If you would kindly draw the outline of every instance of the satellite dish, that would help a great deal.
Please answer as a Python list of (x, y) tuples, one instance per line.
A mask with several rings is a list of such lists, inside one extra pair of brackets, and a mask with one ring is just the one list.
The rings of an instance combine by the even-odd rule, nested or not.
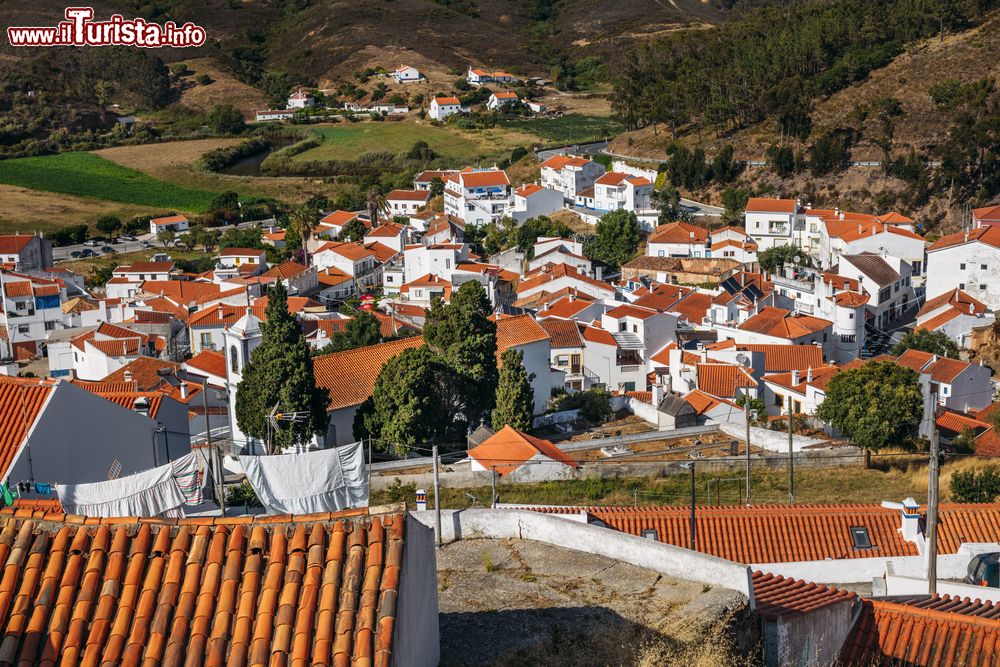
[(743, 353), (739, 353), (736, 357), (736, 361), (743, 367), (750, 367), (750, 359), (747, 355)]

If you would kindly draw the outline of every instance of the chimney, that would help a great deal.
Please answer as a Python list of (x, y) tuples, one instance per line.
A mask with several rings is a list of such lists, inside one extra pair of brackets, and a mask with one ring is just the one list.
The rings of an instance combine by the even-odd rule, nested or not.
[(136, 412), (145, 416), (149, 416), (149, 403), (148, 398), (144, 396), (140, 396), (134, 401), (133, 408)]
[(659, 406), (662, 401), (664, 397), (664, 387), (660, 384), (652, 384), (651, 387), (651, 404), (655, 407)]
[(571, 304), (572, 303), (575, 301), (575, 295), (572, 293), (571, 292), (568, 296), (568, 300)]
[(133, 375), (130, 369), (126, 369), (124, 373), (124, 380), (127, 382), (131, 383), (133, 380)]
[(807, 369), (807, 371), (806, 382), (810, 384), (813, 382), (813, 370), (811, 366), (811, 364)]
[(799, 374), (799, 370), (791, 370), (791, 383), (793, 387), (798, 385), (800, 380)]
[(908, 541), (915, 541), (921, 536), (920, 525), (920, 516), (918, 503), (911, 497), (909, 497), (902, 502), (902, 512), (901, 531), (904, 539)]

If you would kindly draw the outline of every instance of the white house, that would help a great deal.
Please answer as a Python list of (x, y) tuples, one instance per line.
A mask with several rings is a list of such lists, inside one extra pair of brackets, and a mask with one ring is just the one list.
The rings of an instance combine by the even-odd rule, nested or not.
[(761, 251), (777, 246), (792, 245), (803, 247), (803, 238), (805, 230), (805, 221), (798, 221), (801, 204), (797, 200), (781, 199), (749, 198), (744, 213), (746, 231), (756, 242)]
[(509, 105), (519, 102), (517, 94), (511, 91), (500, 91), (492, 93), (486, 105), (489, 110), (496, 110)]
[(599, 213), (604, 213), (621, 209), (632, 211), (650, 208), (650, 199), (653, 189), (652, 183), (646, 177), (632, 176), (618, 172), (607, 172), (595, 180), (592, 193), (586, 190), (578, 193), (576, 199), (576, 205), (581, 208), (594, 210)]
[(0, 235), (0, 264), (11, 265), (16, 271), (26, 271), (36, 269), (53, 271), (52, 246), (51, 241), (43, 237), (29, 234), (16, 233), (11, 235)]
[(563, 264), (546, 264), (535, 271), (528, 273), (519, 283), (516, 290), (519, 299), (541, 293), (554, 293), (564, 289), (571, 288), (575, 290), (577, 294), (584, 294), (596, 299), (606, 299), (613, 300), (615, 296), (614, 287), (608, 283), (587, 276), (574, 266)]
[(394, 80), (398, 83), (406, 83), (420, 81), (423, 77), (419, 70), (411, 66), (405, 65), (401, 65), (395, 69), (391, 75)]
[(148, 334), (105, 322), (100, 324), (97, 328), (74, 336), (69, 342), (72, 349), (74, 373), (77, 378), (85, 380), (100, 380), (134, 360), (140, 356), (158, 356), (164, 346), (164, 340), (158, 336)]
[(463, 113), (467, 111), (462, 107), (458, 98), (454, 97), (437, 97), (432, 100), (430, 106), (428, 114), (432, 119), (439, 120), (443, 120), (449, 116), (458, 113)]
[(595, 181), (606, 172), (603, 165), (583, 157), (568, 155), (555, 155), (543, 161), (540, 167), (540, 182), (542, 186), (560, 192), (567, 201), (574, 202), (578, 193), (593, 187)]
[(164, 231), (172, 231), (176, 233), (187, 231), (190, 225), (189, 221), (184, 215), (173, 215), (150, 219), (150, 233), (155, 234)]
[(526, 183), (514, 191), (513, 204), (512, 208), (509, 212), (510, 217), (522, 224), (527, 219), (543, 216), (547, 216), (562, 209), (564, 205), (564, 199), (562, 193), (533, 183)]
[(406, 243), (408, 235), (406, 226), (392, 222), (386, 222), (367, 231), (363, 239), (365, 244), (374, 243), (379, 243), (393, 250), (397, 253), (402, 252), (403, 248)]
[(444, 212), (462, 220), (467, 224), (483, 225), (499, 221), (513, 205), (513, 195), (507, 173), (499, 169), (483, 169), (481, 170), (464, 170), (448, 177), (445, 183), (444, 196)]
[(938, 401), (944, 407), (961, 412), (971, 412), (983, 409), (992, 403), (993, 391), (992, 372), (989, 367), (960, 360), (943, 357), (911, 348), (905, 351), (895, 362), (899, 365), (906, 366), (921, 374), (929, 374), (931, 382), (931, 393), (937, 395)]
[(418, 211), (427, 206), (430, 198), (430, 192), (427, 190), (405, 190), (397, 189), (388, 193), (385, 197), (390, 212), (392, 216), (407, 216)]
[(581, 465), (570, 456), (549, 441), (531, 436), (507, 425), (478, 445), (468, 450), (471, 472), (487, 472), (492, 475), (521, 482), (566, 479)]
[(467, 71), (466, 80), (473, 85), (478, 86), (489, 83), (514, 83), (520, 81), (520, 78), (501, 70), (486, 70), (479, 68), (474, 68), (470, 67)]
[(658, 226), (647, 239), (647, 256), (664, 257), (703, 257), (708, 256), (707, 245), (709, 237), (708, 230), (700, 226), (678, 221)]
[(886, 328), (907, 311), (916, 307), (916, 297), (911, 278), (911, 270), (909, 264), (901, 259), (891, 256), (881, 256), (870, 253), (863, 253), (858, 255), (843, 255), (837, 269), (840, 276), (859, 281), (862, 289), (871, 296), (866, 308), (873, 314), (876, 326)]
[(381, 264), (373, 251), (361, 245), (344, 242), (331, 242), (322, 246), (313, 255), (313, 265), (322, 273), (325, 269), (334, 268), (352, 277), (356, 287), (363, 288), (380, 284), (382, 279), (381, 270)]
[(927, 249), (927, 264), (926, 295), (929, 300), (957, 289), (980, 301), (996, 312), (1000, 307), (1000, 226), (987, 224), (969, 231), (942, 236)]
[(1000, 204), (980, 208), (972, 209), (972, 224), (973, 228), (979, 228), (989, 226), (1000, 225)]
[(259, 110), (255, 112), (255, 122), (287, 121), (293, 118), (295, 113), (295, 109), (276, 110), (272, 110)]
[(302, 109), (311, 107), (315, 104), (315, 100), (311, 93), (301, 89), (296, 91), (288, 97), (287, 104), (287, 109)]
[(989, 326), (995, 321), (995, 314), (985, 304), (957, 288), (953, 291), (944, 293), (926, 301), (917, 314), (916, 328), (942, 332), (962, 348), (967, 348), (973, 329)]
[(925, 265), (925, 243), (924, 238), (905, 228), (886, 224), (876, 220), (851, 222), (844, 220), (844, 212), (839, 212), (841, 218), (825, 219), (824, 224), (820, 226), (820, 262), (823, 267), (835, 266), (843, 255), (855, 255), (863, 253), (885, 254), (900, 258), (910, 264), (913, 278), (921, 276)]
[(428, 274), (439, 276), (447, 281), (451, 281), (453, 273), (461, 262), (467, 261), (469, 254), (468, 245), (460, 243), (443, 243), (426, 246), (421, 244), (406, 245), (403, 252), (404, 283), (408, 283)]
[(142, 284), (147, 281), (168, 281), (173, 279), (177, 272), (173, 261), (161, 261), (159, 262), (134, 262), (130, 265), (120, 265), (113, 270), (112, 277), (105, 285), (107, 298), (130, 298), (138, 292)]
[(0, 302), (3, 308), (4, 319), (0, 344), (0, 359), (28, 360), (43, 353), (39, 343), (44, 342), (51, 331), (63, 328), (63, 316), (61, 305), (65, 299), (65, 291), (54, 281), (35, 279), (29, 276), (0, 270)]
[(715, 324), (719, 341), (733, 340), (738, 344), (752, 344), (817, 345), (823, 348), (825, 358), (834, 352), (833, 321), (799, 313), (794, 313), (786, 309), (768, 306), (763, 308), (740, 324), (728, 322)]

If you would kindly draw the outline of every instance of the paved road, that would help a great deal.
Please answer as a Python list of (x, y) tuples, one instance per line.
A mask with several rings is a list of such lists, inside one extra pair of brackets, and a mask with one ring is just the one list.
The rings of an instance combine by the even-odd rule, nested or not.
[(680, 203), (683, 209), (690, 210), (695, 216), (712, 217), (721, 217), (724, 211), (722, 207), (715, 206), (683, 198), (681, 198)]
[(594, 142), (579, 144), (572, 144), (543, 150), (536, 152), (537, 159), (541, 162), (546, 160), (553, 156), (567, 153), (578, 155), (594, 155), (606, 152), (607, 141)]

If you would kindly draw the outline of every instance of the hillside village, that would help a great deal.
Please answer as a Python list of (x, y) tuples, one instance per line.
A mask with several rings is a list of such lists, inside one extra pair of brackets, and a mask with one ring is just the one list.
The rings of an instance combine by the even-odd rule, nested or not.
[[(678, 0), (666, 4), (404, 0), (376, 4), (318, 1), (210, 4), (189, 9), (212, 38), (203, 48), (119, 59), (118, 49), (71, 48), (36, 60), (1, 46), (0, 120), (0, 245), (0, 664), (445, 666), (734, 665), (777, 667), (1000, 667), (1000, 227), (995, 65), (986, 62), (999, 11), (992, 0), (928, 11), (900, 2), (773, 3)], [(906, 64), (938, 58), (958, 71), (913, 83)], [(179, 18), (170, 1), (128, 6), (150, 20)], [(47, 8), (17, 7), (24, 26), (48, 19)]]
[[(272, 266), (267, 249), (283, 249), (295, 232), (275, 226), (243, 225), (260, 236), (254, 247), (226, 247), (214, 253), (214, 269), (197, 275), (178, 269), (168, 247), (150, 260), (118, 265), (100, 291), (54, 261), (51, 242), (38, 235), (0, 237), (3, 303), (3, 475), (14, 506), (0, 514), (3, 549), (33, 538), (42, 560), (16, 562), (64, 578), (61, 549), (108, 534), (74, 524), (78, 512), (101, 517), (190, 515), (173, 534), (171, 519), (151, 518), (118, 549), (150, 551), (148, 568), (193, 540), (214, 546), (198, 567), (221, 567), (223, 543), (291, 550), (286, 568), (312, 567), (314, 544), (345, 582), (367, 571), (359, 600), (297, 597), (287, 617), (354, 614), (358, 626), (337, 624), (332, 655), (390, 655), (406, 646), (405, 664), (436, 664), (440, 648), (427, 634), (435, 625), (434, 534), (447, 543), (470, 533), (495, 538), (524, 537), (645, 567), (668, 577), (732, 589), (747, 597), (763, 664), (784, 665), (806, 650), (812, 664), (855, 664), (946, 652), (971, 664), (992, 664), (997, 633), (993, 589), (958, 584), (972, 555), (997, 548), (997, 505), (941, 505), (937, 531), (938, 595), (927, 596), (928, 529), (924, 506), (910, 498), (871, 504), (601, 507), (488, 502), (485, 508), (449, 513), (439, 525), (418, 494), (415, 513), (377, 515), (367, 498), (394, 477), (430, 486), (429, 467), (449, 486), (583, 479), (613, 461), (651, 472), (699, 465), (780, 462), (796, 457), (821, 467), (855, 448), (820, 410), (837, 375), (885, 362), (914, 372), (920, 391), (919, 437), (983, 458), (1000, 456), (992, 369), (967, 359), (974, 332), (993, 326), (999, 302), (991, 283), (1000, 263), (1000, 209), (975, 209), (971, 228), (927, 243), (904, 214), (819, 209), (800, 200), (750, 198), (741, 224), (722, 225), (716, 217), (664, 222), (653, 196), (654, 172), (616, 161), (611, 170), (585, 156), (559, 152), (541, 161), (539, 182), (515, 185), (503, 169), (480, 167), (420, 173), (409, 189), (387, 192), (369, 211), (318, 210), (301, 252)], [(414, 459), (372, 461), (356, 419), (390, 360), (424, 345), (423, 327), (470, 282), (485, 296), (496, 334), (496, 360), (523, 364), (531, 420), (518, 428), (487, 421), (469, 425), (468, 445), (440, 465), (419, 446)], [(328, 426), (272, 456), (274, 442), (241, 431), (240, 385), (267, 333), (271, 298), (287, 304), (287, 317), (311, 351), (315, 385), (325, 391)], [(643, 238), (641, 252), (618, 266), (597, 259), (581, 235), (547, 236), (486, 256), (466, 235), (487, 224), (520, 224), (570, 211), (597, 233), (610, 218), (630, 219)], [(281, 500), (259, 459), (315, 466), (327, 452), (335, 454), (340, 488), (326, 501)], [(563, 433), (596, 433), (577, 410), (558, 410), (552, 396), (602, 395), (612, 410), (642, 425), (631, 435), (589, 445), (563, 440)], [(237, 625), (213, 650), (257, 654), (244, 613), (256, 595), (243, 584), (238, 615), (234, 596), (217, 600)], [(268, 507), (292, 513), (300, 528), (286, 533), (278, 516), (246, 517), (233, 491), (245, 478)], [(329, 352), (331, 343), (361, 317), (375, 318), (378, 343)], [(897, 348), (906, 332), (931, 334), (961, 354)], [(187, 232), (192, 221), (178, 215), (151, 219), (148, 238)], [(166, 495), (147, 469), (177, 480), (179, 465), (191, 471), (193, 488)], [(700, 438), (688, 448), (652, 456), (643, 441), (668, 442), (694, 433)], [(928, 643), (895, 643), (894, 636), (927, 627)], [(195, 633), (171, 639), (162, 651), (193, 650)], [(122, 655), (142, 650), (134, 625)], [(371, 624), (375, 592), (380, 591), (378, 631)], [(317, 634), (301, 650), (327, 651)], [(385, 596), (399, 593), (399, 607), (386, 609)], [(145, 487), (141, 504), (126, 494)], [(32, 655), (26, 639), (17, 654)]]

